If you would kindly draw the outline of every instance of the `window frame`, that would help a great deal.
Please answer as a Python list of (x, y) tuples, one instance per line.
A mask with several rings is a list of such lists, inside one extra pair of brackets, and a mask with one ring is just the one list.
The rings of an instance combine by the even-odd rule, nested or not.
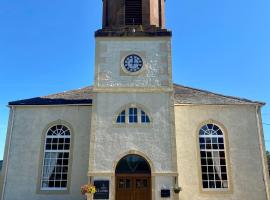
[[(72, 170), (73, 152), (73, 143), (74, 139), (72, 126), (69, 123), (62, 120), (58, 120), (54, 122), (53, 122), (46, 126), (47, 127), (43, 130), (42, 135), (40, 149), (39, 166), (37, 183), (36, 192), (38, 194), (68, 194), (70, 193), (71, 177)], [(67, 180), (67, 184), (65, 188), (64, 189), (54, 188), (45, 188), (47, 189), (42, 188), (43, 170), (45, 159), (45, 153), (47, 134), (52, 127), (57, 126), (55, 125), (60, 125), (64, 126), (68, 129), (70, 133), (69, 154), (68, 163)]]
[[(196, 136), (197, 140), (196, 139), (197, 145), (197, 163), (199, 175), (199, 189), (200, 193), (212, 195), (210, 194), (229, 194), (233, 193), (232, 176), (231, 165), (229, 151), (229, 144), (227, 134), (228, 136), (228, 132), (224, 125), (214, 120), (207, 120), (200, 124), (197, 128), (196, 132)], [(200, 131), (203, 126), (207, 125), (208, 124), (212, 124), (216, 126), (222, 131), (223, 137), (224, 150), (222, 151), (225, 153), (225, 157), (227, 176), (227, 181), (228, 187), (226, 188), (204, 188), (203, 185), (202, 175), (201, 162), (201, 158), (200, 139)]]

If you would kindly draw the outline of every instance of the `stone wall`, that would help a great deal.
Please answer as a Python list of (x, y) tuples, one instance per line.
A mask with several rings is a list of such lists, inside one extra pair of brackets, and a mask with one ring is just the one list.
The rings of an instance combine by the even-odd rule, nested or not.
[[(208, 199), (223, 200), (238, 200), (242, 199), (249, 200), (267, 200), (266, 189), (264, 182), (263, 171), (263, 165), (261, 155), (256, 114), (256, 107), (253, 105), (237, 105), (223, 106), (192, 105), (188, 106), (175, 106), (176, 122), (177, 156), (178, 161), (179, 185), (184, 189), (180, 194), (180, 200), (204, 200)], [(200, 179), (200, 162), (198, 142), (198, 131), (204, 122), (213, 122), (223, 129), (227, 142), (228, 149), (226, 149), (228, 169), (232, 169), (229, 172), (230, 185), (229, 192), (207, 192), (202, 190)]]
[[(152, 89), (172, 87), (171, 74), (171, 37), (165, 37), (145, 38), (141, 38), (96, 38), (96, 56), (95, 79), (95, 87), (104, 88), (108, 88), (116, 91), (122, 88), (129, 88), (133, 89), (140, 88), (147, 89), (152, 88)], [(127, 73), (123, 70), (122, 66), (124, 58), (130, 54), (137, 54), (141, 56), (144, 62), (144, 66), (140, 73), (135, 76)]]
[[(89, 144), (91, 117), (91, 106), (52, 106), (48, 107), (44, 106), (42, 107), (17, 107), (14, 116), (14, 121), (11, 144), (9, 155), (8, 172), (5, 191), (5, 196), (4, 200), (19, 200), (23, 199), (40, 200), (46, 200), (50, 199), (57, 200), (68, 200), (81, 199), (80, 188), (82, 184), (87, 183), (88, 158), (89, 156)], [(71, 184), (69, 193), (57, 194), (57, 192), (44, 194), (45, 193), (39, 191), (39, 184), (40, 162), (42, 162), (43, 134), (46, 133), (49, 124), (63, 122), (70, 124), (73, 136), (73, 145), (72, 156), (73, 156), (71, 172)], [(14, 187), (16, 187), (16, 191), (14, 191)]]
[[(92, 157), (90, 169), (93, 176), (103, 174), (108, 174), (110, 175), (106, 178), (111, 180), (111, 199), (114, 199), (114, 181), (110, 176), (114, 177), (115, 167), (118, 161), (124, 156), (133, 152), (137, 154), (141, 155), (149, 160), (151, 166), (152, 174), (155, 175), (155, 179), (152, 183), (153, 188), (152, 193), (153, 199), (159, 199), (161, 187), (171, 189), (173, 185), (173, 178), (176, 174), (176, 161), (174, 151), (174, 140), (175, 142), (172, 115), (172, 99), (170, 93), (98, 93), (95, 101), (98, 102), (93, 112), (93, 119), (96, 119), (95, 125), (93, 124), (92, 134), (95, 135), (95, 149), (90, 153), (95, 153), (90, 157)], [(125, 106), (133, 106), (141, 108), (150, 116), (152, 123), (148, 125), (146, 124), (132, 124), (122, 125), (116, 124), (116, 118)]]

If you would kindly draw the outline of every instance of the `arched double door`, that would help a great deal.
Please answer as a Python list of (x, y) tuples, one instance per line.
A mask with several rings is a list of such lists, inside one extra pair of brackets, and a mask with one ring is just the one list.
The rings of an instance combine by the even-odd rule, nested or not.
[(116, 175), (116, 200), (151, 200), (151, 169), (149, 164), (142, 156), (131, 154), (133, 155), (128, 155), (122, 158), (117, 164), (115, 173)]

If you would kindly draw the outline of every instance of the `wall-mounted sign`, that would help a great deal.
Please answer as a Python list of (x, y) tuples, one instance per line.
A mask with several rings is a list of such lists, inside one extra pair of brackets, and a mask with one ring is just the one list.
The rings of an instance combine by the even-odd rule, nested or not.
[(170, 190), (168, 189), (161, 189), (161, 198), (169, 198), (170, 196)]
[(95, 179), (94, 184), (96, 188), (96, 193), (94, 195), (94, 199), (109, 199), (109, 181), (107, 180), (96, 180)]

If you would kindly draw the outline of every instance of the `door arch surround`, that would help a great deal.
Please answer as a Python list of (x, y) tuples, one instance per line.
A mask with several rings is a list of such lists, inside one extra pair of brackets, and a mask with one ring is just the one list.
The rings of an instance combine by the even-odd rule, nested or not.
[(125, 155), (121, 158), (115, 166), (115, 200), (152, 200), (152, 181), (151, 172), (152, 174), (151, 164), (143, 156), (133, 153)]

